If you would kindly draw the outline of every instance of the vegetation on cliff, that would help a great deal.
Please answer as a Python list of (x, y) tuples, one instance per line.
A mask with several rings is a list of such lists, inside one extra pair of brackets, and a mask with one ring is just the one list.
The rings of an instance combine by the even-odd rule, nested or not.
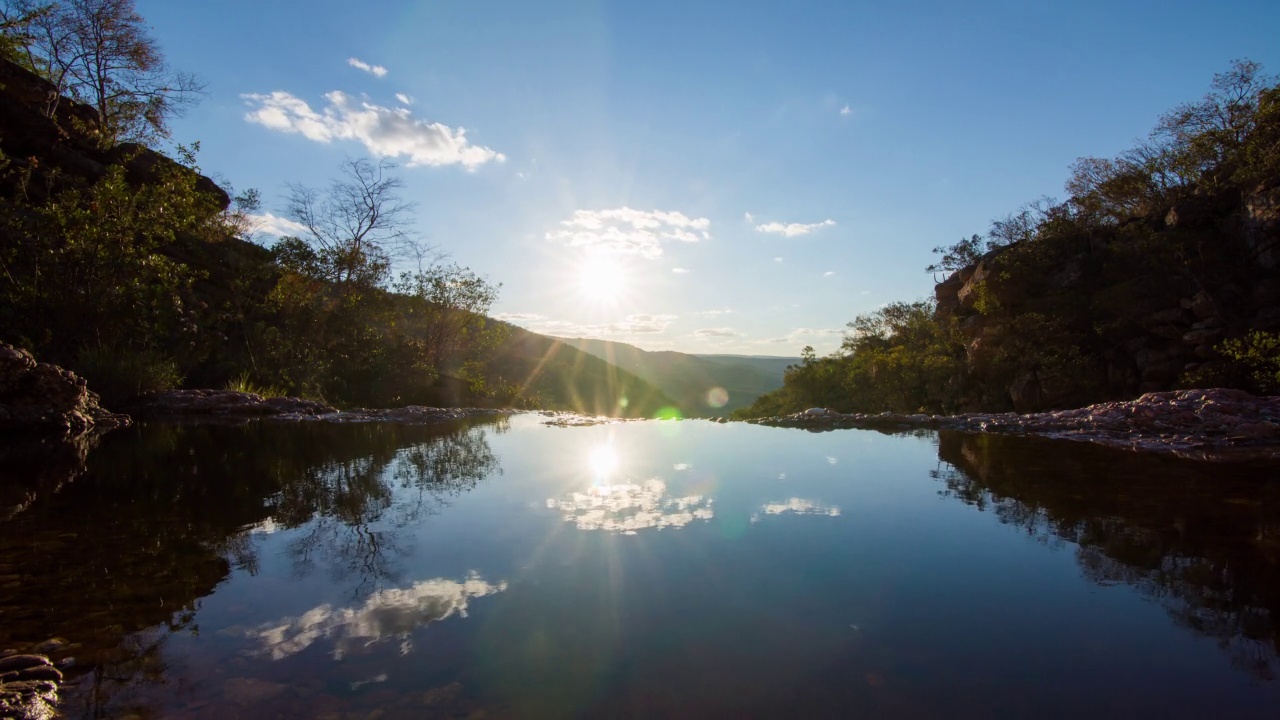
[(85, 377), (109, 404), (141, 392), (178, 386), (260, 388), (348, 405), (461, 404), (536, 406), (631, 415), (652, 415), (671, 401), (639, 378), (547, 338), (532, 342), (510, 326), (485, 317), (501, 286), (416, 241), (409, 231), (415, 206), (402, 200), (394, 166), (362, 159), (348, 160), (327, 188), (292, 186), (287, 215), (304, 230), (267, 247), (255, 241), (251, 217), (260, 205), (256, 190), (232, 195), (199, 172), (195, 147), (176, 146), (176, 162), (153, 148), (168, 137), (167, 121), (197, 98), (202, 86), (195, 76), (170, 69), (130, 0), (63, 0), (48, 5), (4, 0), (0, 13), (0, 337)]
[(949, 273), (929, 301), (897, 302), (851, 321), (840, 350), (823, 358), (808, 350), (801, 363), (789, 369), (784, 387), (737, 414), (746, 417), (775, 415), (817, 405), (845, 412), (934, 412), (1030, 410), (1072, 406), (1177, 388), (1223, 386), (1263, 393), (1280, 392), (1280, 110), (1280, 86), (1255, 63), (1239, 61), (1215, 77), (1208, 95), (1164, 114), (1150, 136), (1116, 158), (1081, 158), (1072, 167), (1065, 202), (1045, 198), (993, 223), (990, 231), (935, 250), (940, 258), (927, 271)]

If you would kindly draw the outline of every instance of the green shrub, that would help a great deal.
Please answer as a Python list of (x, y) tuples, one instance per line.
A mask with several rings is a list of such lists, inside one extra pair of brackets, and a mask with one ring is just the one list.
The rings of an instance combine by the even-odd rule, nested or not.
[(1268, 394), (1280, 392), (1280, 333), (1259, 331), (1255, 331), (1243, 337), (1223, 341), (1217, 349), (1225, 357), (1239, 364), (1248, 371), (1257, 391)]
[(87, 381), (90, 389), (99, 394), (108, 405), (131, 398), (142, 393), (172, 389), (180, 385), (183, 377), (172, 359), (154, 350), (136, 350), (116, 348), (108, 346), (84, 347), (80, 352), (74, 369)]

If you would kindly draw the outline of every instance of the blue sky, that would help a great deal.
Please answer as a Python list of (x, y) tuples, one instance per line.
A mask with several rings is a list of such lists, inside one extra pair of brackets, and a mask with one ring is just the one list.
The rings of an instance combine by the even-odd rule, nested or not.
[(173, 125), (175, 142), (201, 141), (201, 167), (240, 188), (259, 188), (267, 210), (281, 215), (288, 181), (324, 186), (346, 156), (395, 159), (422, 238), (504, 287), (492, 313), (538, 332), (611, 338), (651, 349), (795, 356), (805, 344), (825, 353), (838, 346), (844, 323), (889, 301), (930, 296), (930, 249), (986, 229), (990, 221), (1042, 195), (1058, 196), (1075, 157), (1115, 154), (1146, 133), (1164, 110), (1203, 95), (1214, 73), (1245, 56), (1280, 72), (1280, 2), (973, 2), (969, 3), (469, 1), (280, 2), (137, 0), (173, 66), (199, 74), (208, 84), (208, 98)]

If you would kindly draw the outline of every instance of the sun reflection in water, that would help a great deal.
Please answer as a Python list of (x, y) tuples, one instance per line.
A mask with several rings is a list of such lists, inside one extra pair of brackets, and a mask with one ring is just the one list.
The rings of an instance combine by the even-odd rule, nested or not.
[(588, 456), (588, 465), (595, 480), (599, 483), (609, 480), (617, 471), (620, 464), (618, 453), (612, 444), (598, 446), (591, 450)]

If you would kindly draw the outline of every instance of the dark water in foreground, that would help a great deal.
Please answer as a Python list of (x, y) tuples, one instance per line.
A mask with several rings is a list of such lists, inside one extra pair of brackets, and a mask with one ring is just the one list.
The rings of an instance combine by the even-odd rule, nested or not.
[(81, 477), (57, 487), (71, 470), (47, 462), (22, 471), (8, 467), (0, 519), (0, 648), (26, 649), (53, 636), (65, 640), (54, 658), (73, 658), (66, 711), (71, 718), (772, 717), (1276, 717), (1280, 704), (1277, 614), (1280, 610), (1280, 472), (1193, 464), (1068, 443), (946, 433), (890, 436), (868, 431), (808, 432), (733, 424), (656, 422), (560, 430), (523, 416), (502, 423), (444, 428), (262, 424), (240, 426), (149, 425), (106, 435)]

